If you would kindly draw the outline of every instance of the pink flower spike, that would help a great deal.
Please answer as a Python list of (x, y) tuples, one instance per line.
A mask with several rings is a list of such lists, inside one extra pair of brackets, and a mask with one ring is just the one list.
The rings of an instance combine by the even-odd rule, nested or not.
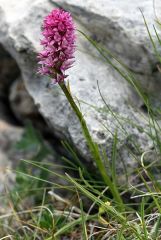
[(76, 39), (75, 28), (71, 14), (61, 9), (55, 9), (47, 16), (46, 16), (43, 22), (43, 30), (42, 32), (43, 38), (40, 43), (43, 47), (43, 50), (38, 54), (38, 58), (40, 66), (37, 73), (50, 76), (53, 83), (58, 83), (63, 82), (67, 75), (65, 75), (65, 71), (72, 66), (74, 61), (75, 43)]

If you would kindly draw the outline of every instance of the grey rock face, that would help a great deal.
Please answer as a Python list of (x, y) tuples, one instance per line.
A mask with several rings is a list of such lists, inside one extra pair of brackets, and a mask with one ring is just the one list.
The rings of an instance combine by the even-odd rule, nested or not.
[(17, 78), (12, 84), (10, 88), (10, 90), (9, 99), (11, 108), (14, 113), (14, 114), (21, 122), (25, 122), (26, 119), (33, 119), (33, 121), (35, 117), (35, 121), (38, 115), (39, 114), (37, 109), (32, 98), (28, 93), (26, 89), (23, 81), (22, 78)]
[(22, 157), (18, 151), (15, 151), (15, 145), (16, 141), (19, 141), (23, 132), (23, 129), (18, 127), (13, 126), (9, 124), (8, 124), (2, 120), (0, 120), (0, 193), (4, 192), (5, 190), (5, 188), (12, 188), (15, 180), (15, 175), (12, 171), (12, 167), (17, 165), (18, 161), (18, 158), (20, 161), (20, 156)]
[[(73, 68), (68, 71), (72, 95), (80, 105), (90, 131), (95, 141), (106, 150), (107, 154), (110, 159), (113, 139), (113, 135), (117, 128), (119, 141), (118, 148), (118, 173), (122, 172), (122, 161), (131, 172), (138, 164), (135, 158), (139, 157), (141, 152), (151, 148), (152, 143), (143, 131), (146, 127), (147, 120), (145, 115), (141, 112), (140, 107), (143, 103), (124, 79), (109, 66), (98, 57), (94, 56), (95, 51), (79, 33), (78, 36), (78, 49), (76, 53), (76, 62)], [(40, 50), (39, 39), (41, 38), (40, 29), (42, 22), (44, 16), (56, 6), (56, 1), (51, 2), (42, 0), (37, 0), (33, 1), (29, 0), (20, 1), (16, 0), (12, 3), (8, 0), (0, 0), (0, 15), (1, 19), (0, 26), (0, 42), (16, 61), (20, 69), (27, 90), (33, 99), (40, 112), (49, 126), (53, 134), (61, 139), (65, 139), (73, 144), (86, 161), (91, 161), (90, 155), (80, 128), (80, 125), (76, 117), (58, 86), (55, 85), (51, 90), (47, 88), (48, 79), (40, 76), (36, 74), (37, 67), (36, 60), (36, 54)], [(96, 1), (80, 1), (79, 3), (73, 0), (60, 0), (59, 3), (64, 7), (70, 9), (74, 16), (78, 15), (76, 21), (78, 28), (88, 33), (116, 53), (122, 58), (126, 60), (126, 62), (138, 75), (138, 77), (148, 91), (154, 91), (158, 89), (159, 82), (158, 77), (152, 75), (152, 68), (156, 63), (156, 59), (154, 58), (143, 20), (138, 8), (144, 6), (144, 13), (149, 22), (153, 15), (150, 0), (141, 2), (136, 0), (134, 4), (129, 1), (120, 1), (118, 5), (115, 1), (106, 0)], [(140, 145), (141, 151), (136, 150), (136, 146), (131, 143), (131, 138), (136, 145)], [(102, 99), (102, 95), (108, 106), (107, 107)], [(161, 6), (158, 0), (158, 10)], [(101, 94), (98, 91), (98, 84)], [(149, 81), (154, 81), (150, 85)]]
[(154, 33), (153, 29), (153, 25), (157, 17), (159, 18), (161, 10), (161, 4), (159, 0), (155, 0), (155, 5), (152, 0), (143, 0), (141, 1), (137, 0), (133, 1), (125, 0), (114, 1), (110, 0), (101, 0), (97, 1), (87, 0), (78, 1), (72, 0), (61, 0), (58, 2), (53, 0), (49, 0), (52, 2), (72, 12), (75, 18), (85, 26), (91, 33), (91, 35), (96, 41), (101, 42), (109, 49), (114, 53), (123, 58), (124, 62), (126, 62), (133, 71), (145, 74), (146, 73), (151, 73), (152, 67), (156, 60), (154, 57), (153, 51), (150, 45), (149, 39), (143, 18), (141, 12), (142, 11), (145, 17), (148, 24), (150, 30)]

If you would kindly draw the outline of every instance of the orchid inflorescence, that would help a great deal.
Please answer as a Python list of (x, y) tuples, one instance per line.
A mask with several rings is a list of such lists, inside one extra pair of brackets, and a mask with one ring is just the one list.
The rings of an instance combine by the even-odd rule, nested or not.
[(71, 14), (61, 9), (55, 9), (47, 16), (46, 16), (43, 22), (43, 30), (42, 32), (43, 38), (41, 41), (41, 45), (43, 46), (43, 50), (38, 54), (39, 64), (41, 65), (38, 70), (39, 73), (43, 75), (47, 75), (51, 77), (51, 82), (58, 83), (63, 82), (67, 75), (65, 75), (65, 71), (71, 67), (74, 61), (75, 43), (76, 37), (75, 30), (75, 26), (72, 19)]

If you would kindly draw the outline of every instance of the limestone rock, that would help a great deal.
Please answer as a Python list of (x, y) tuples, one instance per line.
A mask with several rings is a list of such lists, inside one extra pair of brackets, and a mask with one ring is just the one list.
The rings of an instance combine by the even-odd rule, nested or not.
[(26, 119), (30, 119), (34, 120), (38, 115), (39, 114), (37, 109), (32, 98), (28, 93), (26, 89), (23, 81), (22, 78), (19, 78), (15, 80), (10, 87), (10, 92), (9, 99), (11, 108), (17, 118), (18, 119), (22, 122), (24, 123), (26, 120)]
[[(78, 34), (78, 49), (76, 53), (76, 62), (73, 68), (68, 72), (72, 95), (78, 100), (90, 131), (94, 139), (100, 146), (105, 147), (107, 154), (110, 159), (114, 132), (118, 129), (118, 173), (122, 174), (122, 166), (121, 159), (131, 173), (138, 163), (134, 157), (140, 157), (141, 152), (146, 150), (152, 147), (152, 143), (143, 131), (146, 127), (147, 120), (140, 109), (142, 102), (134, 91), (123, 78), (109, 66), (99, 58), (94, 56), (92, 51), (87, 41)], [(19, 1), (0, 0), (0, 42), (16, 61), (21, 71), (22, 77), (24, 80), (26, 89), (33, 99), (43, 117), (44, 117), (53, 134), (61, 139), (66, 139), (74, 145), (86, 161), (91, 161), (90, 155), (86, 145), (77, 119), (59, 88), (56, 84), (51, 90), (47, 88), (48, 79), (37, 74), (36, 54), (40, 49), (39, 39), (41, 38), (40, 29), (43, 18), (55, 5), (46, 0), (37, 0), (33, 1), (29, 0)], [(90, 1), (78, 1), (60, 0), (59, 4), (70, 9), (74, 15), (80, 16), (76, 20), (77, 26), (85, 31), (89, 32), (91, 36), (98, 36), (101, 42), (105, 45), (125, 59), (129, 66), (136, 71), (141, 81), (148, 85), (148, 81), (154, 80), (151, 89), (158, 89), (156, 82), (160, 83), (157, 77), (152, 74), (151, 68), (156, 64), (156, 60), (153, 55), (141, 14), (137, 8), (143, 6), (140, 1), (131, 2), (122, 0), (119, 4), (112, 0), (102, 1)], [(153, 13), (151, 7), (150, 0), (142, 2), (145, 4), (144, 13), (149, 21)], [(140, 152), (131, 142), (131, 138), (136, 145), (140, 145)], [(158, 0), (158, 10), (161, 5)], [(100, 89), (101, 95), (98, 90), (98, 84)], [(101, 94), (107, 104), (102, 99)], [(86, 51), (90, 48), (90, 52)]]
[(59, 2), (53, 0), (49, 0), (59, 6), (71, 11), (76, 20), (80, 22), (90, 31), (91, 35), (97, 42), (101, 42), (109, 49), (123, 59), (129, 66), (132, 70), (136, 72), (145, 74), (146, 73), (151, 74), (152, 68), (157, 60), (152, 47), (149, 38), (147, 30), (141, 12), (144, 14), (147, 23), (152, 35), (156, 35), (154, 33), (153, 24), (156, 24), (156, 20), (160, 18), (161, 8), (161, 4), (160, 0), (156, 0), (155, 3), (151, 0), (143, 0), (141, 1), (137, 0), (133, 1), (127, 0), (119, 0), (119, 2), (115, 0), (98, 0), (100, 1), (86, 0), (77, 1), (73, 0), (59, 0)]
[(20, 155), (19, 153), (15, 151), (15, 142), (20, 140), (21, 136), (24, 130), (18, 127), (12, 127), (14, 126), (8, 124), (2, 120), (0, 120), (0, 193), (4, 192), (5, 188), (12, 188), (15, 178), (15, 174), (11, 171), (12, 167), (17, 165), (19, 160), (20, 160)]

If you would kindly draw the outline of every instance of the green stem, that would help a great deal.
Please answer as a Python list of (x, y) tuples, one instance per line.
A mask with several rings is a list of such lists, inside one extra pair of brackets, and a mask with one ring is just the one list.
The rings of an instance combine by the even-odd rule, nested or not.
[(74, 101), (72, 96), (68, 90), (64, 82), (63, 83), (59, 83), (60, 86), (70, 104), (72, 108), (77, 116), (79, 120), (85, 137), (91, 153), (95, 161), (101, 175), (105, 183), (108, 185), (111, 192), (116, 201), (117, 202), (119, 203), (121, 208), (124, 209), (124, 205), (117, 188), (112, 182), (110, 178), (107, 174), (105, 167), (103, 163), (99, 152), (98, 145), (95, 143), (94, 143), (90, 134), (84, 118), (82, 114)]

